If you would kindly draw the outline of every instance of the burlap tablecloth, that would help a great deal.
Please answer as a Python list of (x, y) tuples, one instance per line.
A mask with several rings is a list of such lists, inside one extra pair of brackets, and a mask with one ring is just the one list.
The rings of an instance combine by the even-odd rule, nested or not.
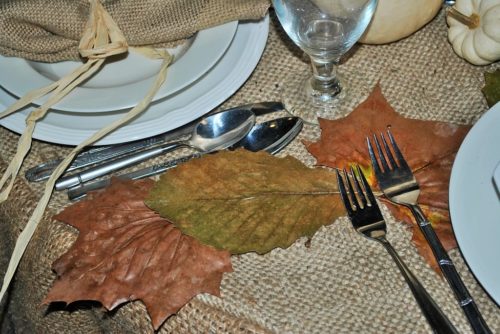
[[(286, 250), (278, 249), (266, 255), (247, 254), (233, 257), (234, 272), (224, 275), (221, 298), (201, 294), (167, 320), (158, 332), (165, 333), (426, 333), (430, 330), (403, 278), (383, 247), (355, 233), (346, 218), (341, 218), (317, 232), (310, 243), (300, 240)], [(344, 109), (348, 111), (365, 98), (376, 83), (380, 82), (385, 95), (398, 112), (409, 117), (473, 124), (487, 108), (479, 88), (483, 85), (483, 72), (499, 67), (499, 63), (486, 67), (475, 67), (456, 57), (446, 39), (446, 26), (442, 12), (433, 22), (409, 38), (394, 44), (379, 46), (361, 45), (343, 65), (345, 74), (351, 76), (356, 98)], [(45, 218), (36, 232), (18, 270), (8, 298), (4, 301), (2, 327), (6, 333), (13, 328), (20, 333), (147, 333), (153, 330), (144, 307), (140, 302), (128, 303), (111, 312), (106, 312), (96, 303), (79, 304), (65, 309), (61, 305), (39, 306), (55, 277), (49, 266), (75, 241), (76, 231), (64, 224), (53, 221), (49, 218), (68, 203), (63, 193), (55, 193)], [(299, 50), (289, 42), (272, 14), (268, 45), (256, 70), (244, 86), (221, 107), (230, 107), (244, 103), (280, 99), (280, 89), (288, 74), (309, 67)], [(464, 316), (446, 282), (427, 265), (412, 245), (410, 231), (384, 211), (388, 219), (388, 238), (461, 333), (471, 332)], [(0, 266), (4, 271), (15, 239), (28, 219), (42, 191), (42, 186), (19, 179), (8, 202), (0, 206)], [(458, 249), (449, 252), (492, 330), (500, 333), (500, 309), (481, 288), (467, 267)], [(319, 129), (307, 126), (298, 138), (280, 154), (296, 156), (308, 165), (314, 165), (315, 161), (301, 144), (300, 139), (315, 140), (319, 135)], [(24, 167), (65, 155), (67, 148), (36, 141)], [(0, 127), (0, 170), (4, 169), (14, 153), (18, 136)]]

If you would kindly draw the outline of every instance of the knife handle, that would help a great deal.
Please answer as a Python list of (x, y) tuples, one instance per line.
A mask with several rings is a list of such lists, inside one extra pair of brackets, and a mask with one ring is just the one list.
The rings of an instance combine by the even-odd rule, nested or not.
[[(102, 162), (156, 145), (161, 144), (171, 139), (178, 138), (191, 132), (194, 125), (185, 126), (168, 134), (164, 134), (124, 144), (93, 148), (79, 154), (76, 157), (71, 164), (65, 171), (68, 172)], [(38, 182), (48, 179), (57, 166), (62, 162), (62, 159), (55, 159), (48, 162), (33, 167), (26, 171), (25, 176), (28, 181), (33, 182)]]
[(115, 159), (100, 165), (88, 169), (82, 172), (59, 179), (55, 185), (55, 190), (62, 190), (76, 186), (88, 181), (124, 168), (171, 151), (179, 147), (188, 145), (183, 141), (180, 141), (172, 143), (168, 143), (129, 155)]
[[(121, 179), (127, 179), (136, 180), (159, 174), (180, 164), (188, 161), (192, 159), (201, 157), (202, 153), (196, 153), (191, 155), (179, 158), (159, 164), (147, 167), (139, 170), (116, 176)], [(111, 182), (111, 178), (106, 178), (106, 179), (88, 182), (79, 186), (68, 189), (67, 195), (70, 200), (75, 201), (84, 198), (88, 193), (88, 192), (97, 190), (107, 187)]]

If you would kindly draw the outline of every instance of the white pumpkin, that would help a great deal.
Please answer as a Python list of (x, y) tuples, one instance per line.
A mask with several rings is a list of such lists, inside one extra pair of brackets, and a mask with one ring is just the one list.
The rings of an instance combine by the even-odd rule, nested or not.
[(448, 10), (447, 21), (449, 26), (448, 33), (448, 38), (451, 43), (454, 50), (459, 56), (476, 65), (486, 65), (494, 62), (500, 59), (500, 0), (457, 0), (454, 6)]
[(435, 17), (442, 5), (443, 0), (379, 0), (377, 7), (371, 22), (365, 33), (360, 40), (360, 42), (370, 44), (382, 44), (396, 41), (406, 37), (417, 31)]

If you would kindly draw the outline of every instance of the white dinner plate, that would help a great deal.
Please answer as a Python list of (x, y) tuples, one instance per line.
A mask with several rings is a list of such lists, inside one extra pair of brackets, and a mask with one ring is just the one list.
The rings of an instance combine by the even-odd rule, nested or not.
[[(132, 51), (128, 53), (122, 59), (105, 64), (98, 73), (68, 94), (65, 98), (53, 107), (58, 110), (78, 112), (104, 112), (133, 107), (146, 95), (152, 85), (161, 66), (162, 60), (150, 59)], [(193, 38), (183, 45), (173, 49), (169, 49), (176, 58), (170, 66), (167, 80), (156, 95), (155, 100), (163, 98), (184, 88), (198, 79), (218, 62), (231, 43), (237, 28), (237, 21), (234, 21), (198, 32)], [(0, 56), (0, 86), (14, 95), (20, 97), (35, 89), (49, 85), (68, 74), (83, 63), (75, 61), (69, 61), (54, 63), (46, 63), (36, 62), (14, 57)], [(48, 96), (36, 99), (35, 104), (39, 105), (46, 101)]]
[(495, 301), (500, 305), (500, 197), (496, 190), (493, 179), (494, 171), (500, 160), (500, 103), (498, 103), (484, 114), (472, 128), (464, 140), (459, 150), (452, 168), (449, 193), (451, 220), (458, 244), (466, 261), (479, 282)]
[[(168, 97), (152, 103), (144, 113), (130, 123), (116, 130), (101, 140), (95, 145), (105, 145), (125, 142), (144, 138), (172, 130), (202, 116), (216, 107), (237, 91), (250, 75), (259, 61), (266, 44), (269, 26), (269, 18), (267, 15), (263, 20), (240, 23), (233, 40), (226, 52), (217, 64), (201, 78), (185, 89)], [(46, 117), (37, 124), (33, 136), (37, 139), (60, 144), (77, 145), (99, 129), (122, 116), (127, 110), (121, 110), (108, 113), (74, 113), (50, 111)], [(0, 120), (0, 124), (20, 134), (25, 128), (25, 120), (28, 110), (24, 110)], [(0, 89), (0, 108), (4, 108), (14, 102), (16, 98)]]

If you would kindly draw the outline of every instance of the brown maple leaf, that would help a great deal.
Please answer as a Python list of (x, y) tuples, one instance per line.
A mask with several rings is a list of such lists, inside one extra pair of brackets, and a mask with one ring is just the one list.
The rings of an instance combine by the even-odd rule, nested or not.
[(53, 263), (53, 269), (58, 275), (43, 303), (58, 301), (69, 303), (81, 300), (99, 301), (106, 309), (110, 310), (127, 301), (140, 300), (144, 303), (150, 315), (155, 329), (161, 325), (165, 319), (176, 312), (197, 294), (206, 292), (218, 296), (220, 292), (220, 283), (224, 272), (232, 271), (229, 253), (201, 244), (194, 238), (184, 235), (170, 223), (145, 206), (143, 201), (155, 182), (149, 180), (135, 181), (114, 180), (106, 190), (95, 194), (88, 200), (77, 203), (67, 208), (54, 218), (71, 225), (78, 229), (80, 233), (76, 241), (66, 253)]
[[(455, 155), (470, 127), (435, 121), (428, 121), (406, 118), (400, 115), (392, 108), (383, 95), (380, 86), (377, 85), (371, 95), (350, 114), (344, 118), (336, 120), (319, 119), (322, 134), (320, 140), (314, 143), (305, 142), (307, 149), (317, 160), (318, 165), (342, 168), (356, 163), (361, 165), (371, 184), (376, 186), (376, 181), (370, 162), (366, 142), (366, 137), (376, 133), (384, 132), (389, 126), (401, 150), (421, 187), (419, 202), (434, 227), (446, 250), (456, 247), (456, 242), (453, 235), (448, 209), (448, 192), (451, 169)], [(413, 239), (420, 252), (434, 268), (438, 268), (431, 251), (419, 229), (413, 228)], [(396, 218), (417, 227), (409, 210), (403, 207), (394, 205), (386, 202)]]

